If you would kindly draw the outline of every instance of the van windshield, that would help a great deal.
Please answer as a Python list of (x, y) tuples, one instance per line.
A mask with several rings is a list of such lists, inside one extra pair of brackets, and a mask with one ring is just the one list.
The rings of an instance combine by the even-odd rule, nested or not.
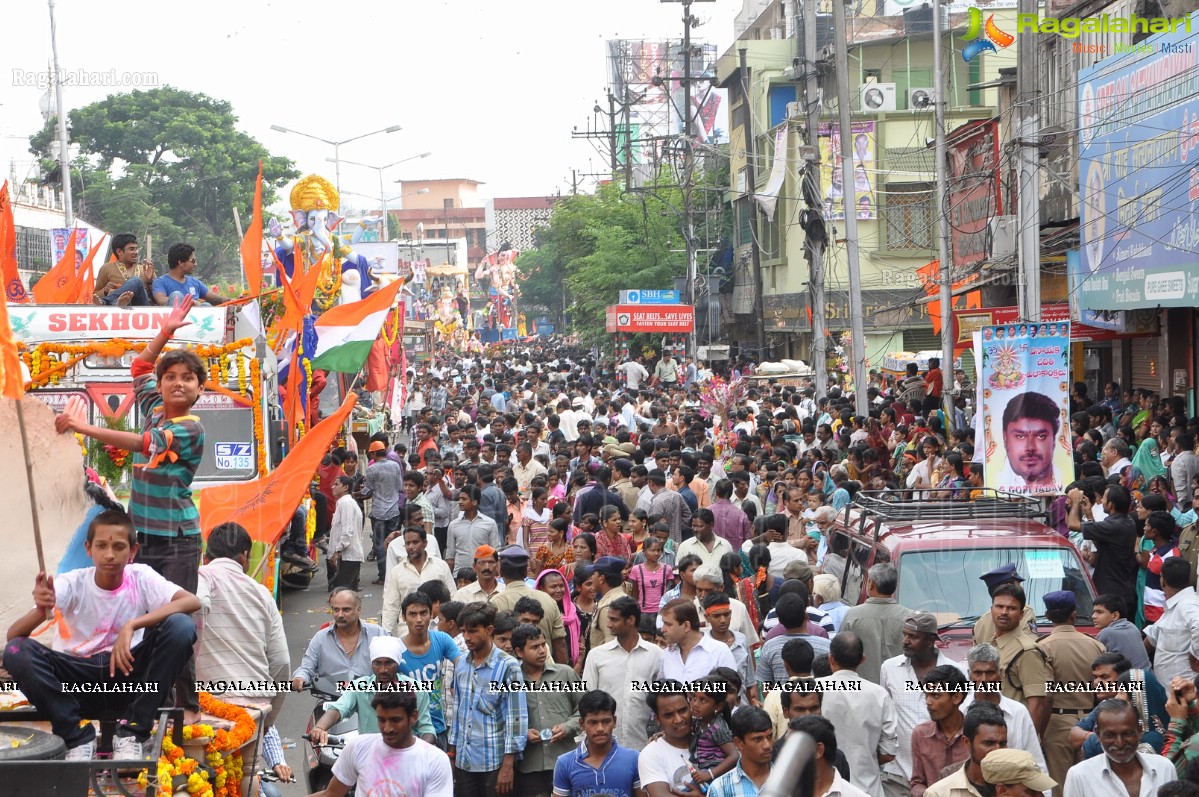
[(1093, 591), (1083, 574), (1083, 564), (1075, 551), (1069, 548), (955, 548), (939, 550), (919, 550), (903, 553), (899, 559), (899, 575), (898, 602), (909, 609), (933, 612), (943, 624), (970, 622), (990, 610), (990, 597), (985, 583), (979, 578), (982, 574), (1011, 563), (1025, 580), (1021, 585), (1040, 622), (1044, 620), (1044, 594), (1060, 590), (1073, 591), (1078, 601), (1077, 620), (1079, 626), (1092, 626)]

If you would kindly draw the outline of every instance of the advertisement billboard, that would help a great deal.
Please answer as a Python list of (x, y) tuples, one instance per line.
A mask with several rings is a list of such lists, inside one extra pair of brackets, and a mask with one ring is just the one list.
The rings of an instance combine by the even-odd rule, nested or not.
[(1191, 307), (1199, 303), (1199, 174), (1194, 168), (1199, 140), (1194, 133), (1199, 110), (1199, 18), (1192, 14), (1190, 31), (1157, 34), (1080, 72), (1078, 83), (1081, 258), (1071, 274), (1081, 310), (1137, 309), (1148, 306)]
[(694, 307), (687, 305), (643, 305), (621, 304), (608, 306), (606, 310), (606, 328), (609, 333), (625, 332), (634, 333), (689, 333), (694, 331)]
[[(1118, 320), (1105, 321), (1102, 327), (1094, 323), (1072, 323), (1070, 327), (1070, 340), (1074, 343), (1113, 340), (1122, 337), (1148, 336), (1159, 333), (1159, 326), (1153, 312), (1126, 313), (1118, 311), (1105, 314)], [(981, 309), (953, 310), (954, 349), (972, 348), (971, 334), (987, 326), (1018, 324), (1019, 310), (1017, 306), (1001, 306)], [(1042, 306), (1041, 321), (1060, 323), (1072, 320), (1069, 305), (1063, 303)]]
[(1000, 203), (1000, 172), (998, 122), (981, 120), (966, 123), (949, 134), (947, 144), (948, 174), (948, 202), (950, 217), (952, 262), (956, 271), (976, 265), (988, 257), (989, 225), (991, 219), (1003, 212)]
[(1073, 478), (1074, 468), (1072, 449), (1069, 439), (1070, 322), (1046, 322), (1039, 324), (1015, 324), (988, 326), (981, 328), (980, 387), (983, 422), (984, 486), (1007, 492), (1031, 495), (1058, 495)]
[[(871, 220), (877, 218), (877, 200), (873, 179), (875, 164), (876, 138), (875, 121), (852, 122), (854, 178), (852, 196), (857, 220)], [(821, 162), (821, 179), (825, 189), (825, 218), (836, 220), (845, 219), (842, 160), (839, 128), (831, 123), (821, 123), (819, 138)]]

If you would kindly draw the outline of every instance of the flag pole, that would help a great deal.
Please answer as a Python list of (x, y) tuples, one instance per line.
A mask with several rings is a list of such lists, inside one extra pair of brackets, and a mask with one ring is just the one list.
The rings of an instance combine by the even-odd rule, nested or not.
[(26, 470), (28, 490), (31, 507), (31, 516), (34, 535), (34, 541), (39, 571), (43, 573), (46, 569), (43, 545), (40, 530), (40, 523), (33, 474), (33, 465), (29, 449), (28, 438), (23, 409), (23, 399), (16, 399), (17, 418)]

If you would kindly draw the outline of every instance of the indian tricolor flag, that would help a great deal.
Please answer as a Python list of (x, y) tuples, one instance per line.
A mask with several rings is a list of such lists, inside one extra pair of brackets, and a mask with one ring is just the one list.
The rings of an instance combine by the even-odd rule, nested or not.
[(314, 322), (318, 340), (315, 354), (311, 364), (313, 368), (334, 372), (357, 373), (363, 366), (403, 283), (397, 280), (363, 300), (331, 308)]

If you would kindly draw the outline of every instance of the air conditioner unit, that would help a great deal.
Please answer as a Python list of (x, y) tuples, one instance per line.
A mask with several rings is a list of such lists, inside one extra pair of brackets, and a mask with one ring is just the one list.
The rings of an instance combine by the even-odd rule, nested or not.
[(918, 87), (908, 89), (908, 109), (913, 110), (925, 109), (932, 107), (935, 96), (935, 89), (931, 87)]
[(860, 111), (867, 114), (888, 112), (896, 110), (896, 85), (892, 83), (869, 83), (860, 87), (859, 94), (859, 101)]
[(786, 106), (786, 118), (792, 120), (800, 118), (800, 109), (799, 102), (788, 102)]
[(991, 239), (991, 250), (990, 257), (993, 259), (1011, 256), (1015, 254), (1017, 247), (1018, 217), (1014, 215), (992, 217), (989, 223)]

